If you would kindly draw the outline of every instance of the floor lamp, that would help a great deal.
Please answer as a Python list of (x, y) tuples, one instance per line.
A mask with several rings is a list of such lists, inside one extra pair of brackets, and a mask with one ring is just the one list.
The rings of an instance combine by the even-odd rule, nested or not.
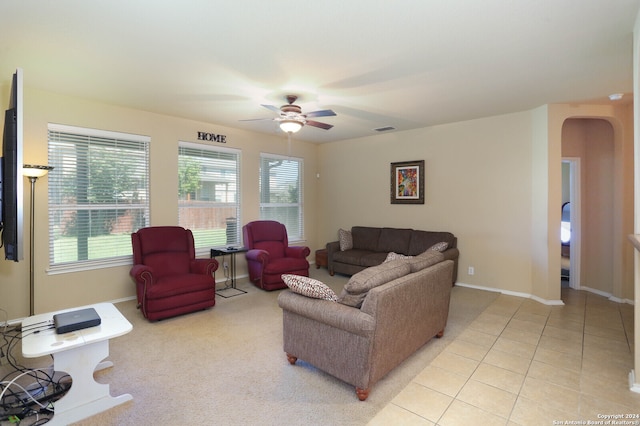
[(38, 178), (46, 175), (53, 167), (49, 166), (35, 165), (29, 165), (25, 164), (23, 167), (23, 175), (29, 178), (31, 188), (30, 191), (30, 268), (30, 316), (34, 316), (34, 247), (35, 243), (34, 232), (34, 220), (35, 196), (34, 198), (35, 190), (35, 184)]

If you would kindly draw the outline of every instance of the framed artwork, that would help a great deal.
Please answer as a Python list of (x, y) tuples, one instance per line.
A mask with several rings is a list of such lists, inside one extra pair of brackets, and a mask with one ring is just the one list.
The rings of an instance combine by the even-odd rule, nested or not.
[(391, 204), (424, 204), (424, 160), (418, 161), (411, 161), (391, 163), (391, 169), (390, 198)]

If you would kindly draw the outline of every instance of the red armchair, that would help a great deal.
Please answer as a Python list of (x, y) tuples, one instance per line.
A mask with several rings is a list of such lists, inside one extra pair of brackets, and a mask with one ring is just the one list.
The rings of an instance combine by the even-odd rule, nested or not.
[(305, 276), (309, 276), (309, 262), (305, 259), (310, 253), (310, 248), (302, 246), (289, 246), (286, 228), (283, 224), (275, 221), (264, 220), (247, 223), (243, 228), (244, 245), (248, 250), (245, 254), (248, 267), (250, 281), (260, 288), (270, 291), (287, 287), (282, 280), (282, 274), (293, 274)]
[(215, 303), (215, 280), (213, 273), (218, 267), (218, 262), (214, 259), (196, 259), (193, 235), (191, 231), (177, 226), (160, 226), (143, 228), (132, 234), (133, 264), (130, 274), (135, 281), (138, 306), (145, 318), (152, 321), (213, 307)]

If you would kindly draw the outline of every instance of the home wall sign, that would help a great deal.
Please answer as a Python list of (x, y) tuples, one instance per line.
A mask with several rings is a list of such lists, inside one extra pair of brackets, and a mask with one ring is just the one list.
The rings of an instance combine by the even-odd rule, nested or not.
[(198, 140), (208, 141), (220, 143), (226, 143), (226, 135), (223, 135), (205, 132), (198, 132)]

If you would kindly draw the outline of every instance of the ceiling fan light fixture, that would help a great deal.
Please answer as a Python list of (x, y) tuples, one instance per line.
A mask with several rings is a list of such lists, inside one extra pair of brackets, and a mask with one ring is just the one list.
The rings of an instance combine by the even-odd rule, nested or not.
[(289, 119), (285, 120), (280, 121), (279, 125), (281, 129), (285, 132), (290, 133), (295, 133), (299, 131), (303, 126), (304, 125), (300, 121)]

